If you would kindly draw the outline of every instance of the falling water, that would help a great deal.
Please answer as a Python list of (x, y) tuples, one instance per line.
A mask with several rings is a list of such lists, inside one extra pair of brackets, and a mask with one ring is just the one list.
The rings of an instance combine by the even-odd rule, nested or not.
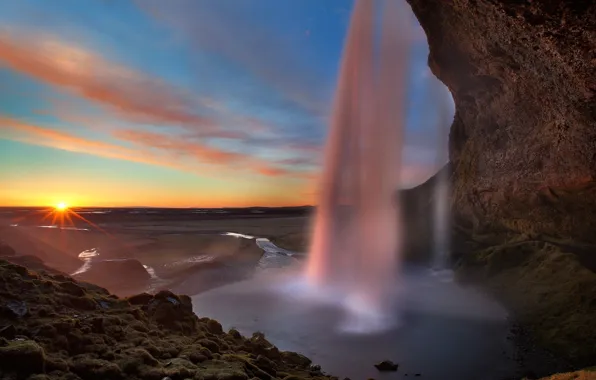
[(404, 1), (391, 0), (383, 2), (380, 44), (375, 52), (375, 13), (378, 0), (357, 0), (354, 9), (342, 60), (334, 108), (326, 150), (319, 200), (310, 249), (307, 276), (311, 284), (339, 291), (343, 296), (354, 320), (350, 322), (353, 328), (375, 329), (386, 325), (386, 318), (391, 315), (393, 295), (400, 263), (400, 236), (399, 203), (395, 196), (401, 165), (401, 153), (405, 115), (404, 109), (409, 48), (409, 14)]
[(448, 270), (449, 266), (450, 232), (450, 209), (449, 205), (450, 193), (450, 172), (443, 167), (448, 160), (448, 133), (450, 124), (446, 123), (449, 119), (450, 108), (448, 102), (448, 95), (444, 89), (435, 85), (433, 93), (439, 111), (437, 123), (437, 130), (439, 134), (439, 141), (435, 167), (437, 171), (433, 197), (434, 202), (433, 229), (434, 234), (433, 261), (432, 265), (434, 270), (441, 271)]

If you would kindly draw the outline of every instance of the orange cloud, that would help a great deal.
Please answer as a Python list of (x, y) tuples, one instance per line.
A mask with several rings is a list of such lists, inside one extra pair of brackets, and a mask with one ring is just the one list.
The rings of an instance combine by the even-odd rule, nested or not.
[(116, 138), (127, 141), (144, 148), (156, 149), (173, 155), (191, 157), (200, 162), (215, 164), (223, 164), (231, 166), (237, 164), (238, 169), (248, 168), (248, 169), (267, 176), (282, 176), (291, 174), (288, 170), (277, 167), (264, 160), (249, 156), (245, 154), (218, 149), (190, 140), (178, 137), (151, 132), (132, 130), (118, 130), (113, 134)]
[(197, 114), (194, 110), (200, 105), (200, 101), (182, 90), (157, 79), (152, 78), (105, 59), (90, 51), (44, 35), (32, 35), (24, 33), (15, 34), (5, 30), (0, 30), (0, 62), (13, 70), (17, 71), (57, 87), (68, 90), (82, 97), (119, 113), (131, 119), (156, 123), (180, 125), (213, 133), (218, 133), (217, 126), (213, 120)]
[(24, 123), (12, 118), (4, 117), (0, 116), (0, 127), (1, 137), (34, 145), (44, 146), (74, 152), (85, 153), (102, 157), (131, 161), (141, 163), (180, 169), (177, 165), (157, 159), (146, 152), (135, 150), (121, 146), (83, 138), (71, 134)]
[[(283, 168), (277, 167), (270, 162), (240, 153), (227, 151), (215, 148), (193, 141), (158, 133), (128, 130), (116, 131), (114, 137), (132, 143), (138, 148), (134, 149), (127, 147), (84, 138), (71, 134), (21, 122), (13, 118), (0, 116), (0, 137), (35, 145), (45, 146), (68, 151), (165, 167), (183, 171), (204, 174), (221, 174), (226, 171), (247, 171), (266, 176), (290, 176), (294, 173)], [(190, 162), (182, 158), (191, 158)], [(222, 163), (225, 166), (215, 166)], [(297, 178), (302, 175), (297, 173)]]

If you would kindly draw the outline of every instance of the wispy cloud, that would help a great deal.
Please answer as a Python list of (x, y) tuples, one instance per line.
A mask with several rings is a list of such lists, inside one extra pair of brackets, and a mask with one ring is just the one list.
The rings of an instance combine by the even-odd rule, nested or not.
[(12, 29), (0, 30), (0, 62), (11, 69), (23, 73), (43, 82), (68, 91), (95, 103), (130, 120), (155, 124), (178, 125), (191, 129), (196, 133), (220, 137), (239, 137), (235, 133), (220, 129), (214, 120), (197, 112), (202, 106), (200, 100), (192, 94), (158, 79), (148, 76), (107, 59), (82, 47), (73, 45), (44, 34), (34, 34)]
[(279, 92), (282, 96), (314, 114), (323, 115), (327, 113), (328, 101), (321, 92), (322, 81), (329, 79), (319, 75), (315, 66), (309, 66), (304, 58), (288, 39), (277, 35), (275, 31), (267, 29), (242, 12), (240, 3), (225, 1), (206, 1), (176, 0), (168, 2), (157, 0), (137, 0), (138, 6), (160, 21), (176, 30), (198, 51), (208, 51), (219, 55), (241, 66), (265, 84)]
[(83, 153), (109, 158), (118, 159), (147, 164), (169, 167), (179, 168), (178, 166), (161, 160), (144, 152), (116, 145), (94, 140), (91, 140), (68, 133), (45, 128), (37, 125), (28, 124), (12, 118), (4, 117), (0, 116), (0, 137), (3, 138), (22, 142), (34, 145), (43, 146), (74, 152)]
[[(204, 174), (209, 174), (231, 172), (245, 172), (254, 173), (266, 176), (293, 176), (293, 171), (285, 168), (276, 166), (266, 161), (238, 153), (215, 149), (195, 141), (189, 141), (179, 138), (163, 134), (140, 131), (126, 130), (114, 132), (115, 137), (121, 140), (133, 143), (134, 148), (89, 139), (72, 134), (22, 122), (13, 118), (0, 117), (0, 137), (30, 144), (103, 157), (165, 167), (183, 171)], [(301, 176), (300, 172), (296, 174), (297, 178)]]

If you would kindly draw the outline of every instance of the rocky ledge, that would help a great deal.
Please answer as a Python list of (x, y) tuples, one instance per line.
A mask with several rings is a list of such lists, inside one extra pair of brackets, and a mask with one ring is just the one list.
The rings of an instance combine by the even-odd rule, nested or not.
[(190, 298), (163, 291), (154, 295), (143, 294), (121, 299), (101, 287), (76, 281), (66, 275), (53, 273), (41, 269), (35, 272), (16, 264), (0, 259), (0, 378), (8, 380), (35, 380), (50, 379), (73, 380), (110, 380), (129, 379), (160, 380), (167, 378), (174, 380), (194, 379), (198, 380), (287, 379), (332, 379), (321, 372), (319, 366), (312, 366), (309, 359), (297, 353), (279, 351), (260, 332), (247, 339), (234, 329), (224, 333), (221, 325), (215, 320), (197, 317), (193, 312)]

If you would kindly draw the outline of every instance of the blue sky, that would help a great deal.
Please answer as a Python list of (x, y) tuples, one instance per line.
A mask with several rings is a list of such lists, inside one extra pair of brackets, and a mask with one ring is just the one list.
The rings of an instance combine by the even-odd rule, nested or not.
[[(313, 204), (339, 61), (353, 3), (349, 0), (167, 0), (62, 0), (58, 3), (40, 0), (0, 1), (0, 201), (0, 205), (44, 205), (62, 201), (75, 205), (124, 205), (197, 206)], [(438, 111), (449, 95), (429, 72), (426, 63), (428, 48), (422, 32), (418, 26), (409, 59), (411, 69), (408, 90), (407, 136), (402, 184), (409, 187), (423, 181), (436, 170), (438, 156), (445, 153), (438, 133), (446, 133), (449, 120), (439, 123)]]

